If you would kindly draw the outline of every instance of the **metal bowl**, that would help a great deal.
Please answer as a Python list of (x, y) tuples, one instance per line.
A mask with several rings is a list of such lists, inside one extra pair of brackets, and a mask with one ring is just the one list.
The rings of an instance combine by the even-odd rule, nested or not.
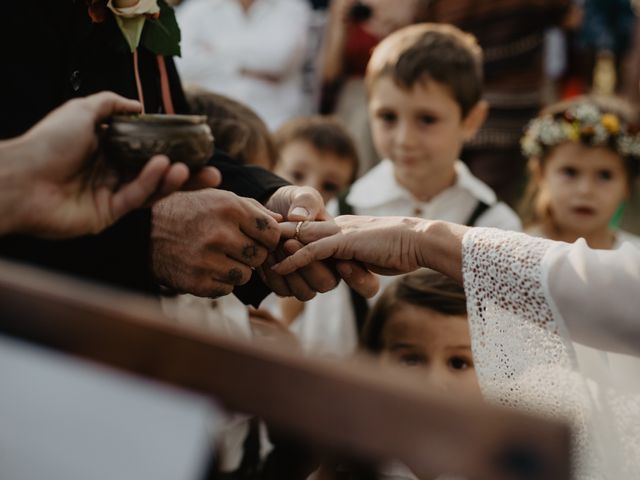
[(214, 147), (214, 140), (210, 129), (206, 121), (208, 117), (196, 115), (144, 114), (129, 116), (113, 116), (107, 127), (103, 139), (105, 152), (109, 160), (118, 169), (130, 172), (140, 171), (152, 156), (158, 154), (167, 155), (172, 162), (181, 162), (187, 165), (190, 170), (196, 170), (206, 165), (213, 153)]

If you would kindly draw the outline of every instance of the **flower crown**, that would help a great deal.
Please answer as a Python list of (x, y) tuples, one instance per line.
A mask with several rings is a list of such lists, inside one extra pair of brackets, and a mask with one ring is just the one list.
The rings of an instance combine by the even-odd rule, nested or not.
[(559, 113), (543, 115), (530, 122), (521, 141), (522, 152), (527, 157), (542, 157), (550, 148), (567, 141), (578, 142), (590, 146), (601, 146), (610, 148), (618, 153), (623, 157), (631, 157), (640, 161), (640, 134), (638, 128), (625, 123), (614, 113), (604, 111), (592, 103), (578, 103)]

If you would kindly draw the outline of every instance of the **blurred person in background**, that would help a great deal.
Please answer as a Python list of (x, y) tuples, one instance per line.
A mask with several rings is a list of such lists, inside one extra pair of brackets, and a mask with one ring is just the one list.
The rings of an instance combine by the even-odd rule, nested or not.
[(584, 86), (585, 93), (591, 90), (595, 93), (611, 95), (621, 88), (622, 67), (624, 58), (631, 45), (636, 17), (632, 6), (632, 2), (628, 0), (582, 0), (584, 13), (581, 27), (576, 34), (575, 43), (575, 61), (574, 70), (579, 76)]
[(302, 73), (311, 13), (311, 8), (307, 0), (190, 0), (177, 8), (177, 17), (182, 30), (182, 58), (176, 62), (183, 80), (243, 102), (256, 111), (272, 130), (277, 128), (288, 119), (307, 111), (302, 88)]
[(473, 173), (490, 186), (500, 198), (512, 204), (516, 203), (524, 184), (525, 160), (520, 151), (519, 141), (521, 134), (529, 119), (537, 114), (543, 103), (543, 88), (545, 77), (543, 65), (544, 36), (547, 29), (561, 24), (573, 14), (571, 0), (495, 0), (490, 2), (478, 0), (432, 0), (423, 12), (425, 21), (450, 23), (474, 35), (484, 52), (484, 98), (490, 103), (490, 111), (487, 120), (474, 139), (466, 146), (461, 159), (467, 163)]
[(372, 50), (383, 38), (398, 29), (414, 22), (419, 7), (424, 0), (332, 0), (326, 30), (320, 70), (323, 93), (320, 109), (321, 113), (333, 113), (344, 122), (355, 140), (360, 160), (359, 177), (380, 161), (372, 142), (369, 127), (366, 94), (364, 84), (364, 73)]

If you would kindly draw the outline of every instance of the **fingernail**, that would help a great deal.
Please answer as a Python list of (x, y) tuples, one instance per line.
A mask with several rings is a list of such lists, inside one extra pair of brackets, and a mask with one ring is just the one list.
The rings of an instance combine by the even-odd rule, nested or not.
[(310, 212), (305, 208), (301, 207), (297, 207), (292, 210), (291, 215), (295, 215), (301, 217), (307, 218), (310, 216)]

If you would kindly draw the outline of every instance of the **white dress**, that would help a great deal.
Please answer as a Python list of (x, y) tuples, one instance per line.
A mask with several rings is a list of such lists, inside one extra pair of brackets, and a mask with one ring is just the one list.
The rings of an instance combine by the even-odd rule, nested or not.
[[(640, 251), (629, 242), (617, 250), (590, 250), (583, 240), (569, 244), (491, 229), (477, 228), (467, 232), (463, 244), (463, 271), (476, 369), (482, 390), (486, 397), (503, 405), (527, 409), (550, 417), (569, 420), (574, 427), (575, 477), (579, 479), (640, 479), (640, 371), (629, 368), (640, 354)], [(619, 362), (629, 361), (623, 369)]]

